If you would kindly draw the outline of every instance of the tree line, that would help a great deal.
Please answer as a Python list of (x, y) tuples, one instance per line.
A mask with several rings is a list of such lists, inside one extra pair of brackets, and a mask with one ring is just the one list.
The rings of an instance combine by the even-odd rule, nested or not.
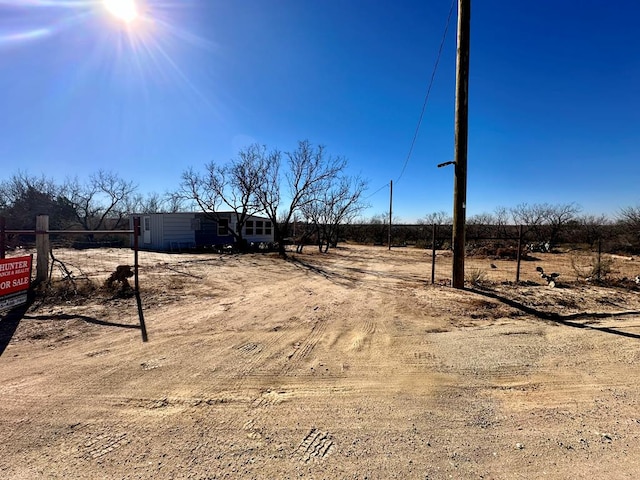
[(39, 214), (50, 215), (50, 229), (70, 229), (77, 228), (87, 230), (121, 229), (128, 225), (128, 212), (144, 201), (142, 196), (136, 193), (136, 187), (133, 182), (124, 179), (114, 173), (100, 170), (82, 182), (76, 177), (66, 179), (61, 185), (44, 176), (34, 176), (24, 172), (18, 172), (8, 179), (0, 182), (0, 215), (5, 217), (7, 229), (29, 230), (35, 228), (35, 216)]
[[(640, 253), (640, 206), (623, 208), (614, 216), (583, 214), (580, 206), (575, 203), (550, 204), (546, 203), (522, 203), (512, 207), (498, 207), (492, 212), (470, 215), (466, 221), (466, 237), (468, 244), (473, 245), (483, 241), (491, 241), (504, 245), (515, 245), (521, 235), (523, 240), (535, 248), (541, 247), (551, 249), (561, 244), (578, 244), (596, 248), (598, 244), (611, 251), (627, 252), (631, 254)], [(432, 226), (436, 226), (436, 248), (450, 248), (452, 218), (447, 212), (438, 211), (427, 214), (411, 225), (397, 222), (392, 226), (392, 243), (399, 244), (411, 243), (420, 246), (431, 246), (433, 233)], [(361, 219), (357, 222), (344, 228), (343, 237), (362, 243), (385, 243), (388, 235), (388, 213), (382, 213), (367, 219)]]
[(267, 217), (273, 225), (275, 239), (283, 254), (285, 241), (291, 234), (291, 223), (300, 219), (305, 226), (304, 235), (309, 238), (314, 237), (320, 249), (326, 252), (330, 245), (337, 243), (338, 226), (349, 222), (366, 207), (364, 195), (368, 184), (361, 177), (346, 175), (347, 159), (329, 155), (324, 146), (311, 144), (308, 140), (298, 142), (296, 150), (284, 152), (257, 144), (250, 145), (240, 150), (236, 156), (226, 163), (211, 161), (198, 170), (190, 166), (183, 173), (175, 190), (161, 194), (156, 193), (140, 194), (137, 185), (115, 173), (101, 170), (82, 181), (76, 177), (67, 179), (60, 184), (44, 176), (33, 176), (21, 171), (0, 183), (0, 216), (5, 216), (7, 229), (33, 229), (35, 214), (44, 213), (50, 215), (50, 229), (65, 229), (80, 228), (88, 231), (126, 229), (130, 213), (170, 213), (198, 209), (214, 220), (220, 220), (220, 213), (231, 211), (235, 218), (235, 228), (227, 227), (237, 246), (241, 248), (247, 246), (243, 234), (246, 223), (254, 214)]
[[(233, 212), (235, 228), (227, 227), (239, 247), (246, 244), (243, 234), (247, 222), (253, 214), (267, 217), (273, 225), (275, 239), (283, 253), (287, 240), (297, 244), (314, 243), (325, 252), (340, 239), (378, 243), (386, 242), (388, 215), (384, 213), (365, 220), (360, 215), (368, 206), (364, 196), (368, 183), (358, 176), (347, 175), (347, 159), (329, 155), (324, 147), (302, 140), (293, 151), (282, 152), (257, 143), (244, 147), (228, 162), (211, 161), (200, 168), (190, 167), (184, 170), (175, 189), (169, 192), (140, 194), (136, 184), (113, 172), (100, 170), (83, 180), (73, 177), (58, 183), (48, 177), (19, 172), (0, 182), (0, 216), (6, 217), (7, 229), (29, 230), (35, 228), (35, 214), (49, 214), (51, 229), (115, 230), (128, 228), (130, 214), (167, 213), (198, 210), (218, 221), (220, 212)], [(493, 212), (474, 215), (467, 218), (467, 239), (471, 241), (490, 238), (514, 239), (514, 226), (521, 226), (526, 240), (555, 244), (565, 242), (595, 243), (604, 239), (615, 243), (617, 249), (640, 252), (640, 206), (624, 207), (614, 216), (582, 214), (579, 204), (522, 203), (513, 207), (497, 207)], [(440, 236), (445, 235), (452, 220), (445, 211), (428, 213), (411, 228), (393, 226), (394, 242), (428, 243), (428, 225), (440, 225)]]

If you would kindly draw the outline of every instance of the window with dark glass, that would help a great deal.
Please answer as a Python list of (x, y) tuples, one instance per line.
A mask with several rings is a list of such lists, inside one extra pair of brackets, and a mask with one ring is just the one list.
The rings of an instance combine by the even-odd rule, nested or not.
[(228, 224), (229, 226), (229, 220), (227, 219), (219, 219), (218, 222), (218, 236), (224, 236), (229, 235)]

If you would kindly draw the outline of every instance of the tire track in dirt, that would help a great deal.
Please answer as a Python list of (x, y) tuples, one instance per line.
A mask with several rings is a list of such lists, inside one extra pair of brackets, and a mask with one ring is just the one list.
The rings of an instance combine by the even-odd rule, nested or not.
[(360, 352), (371, 346), (374, 334), (375, 334), (377, 325), (374, 319), (374, 312), (365, 312), (354, 329), (349, 343), (347, 347), (347, 351), (352, 352)]
[(296, 395), (283, 389), (274, 390), (268, 389), (252, 402), (251, 407), (254, 409), (263, 408), (267, 408), (276, 405), (278, 405), (291, 398)]
[[(261, 342), (254, 342), (248, 339), (237, 346), (233, 347), (241, 356), (226, 360), (227, 365), (233, 361), (239, 362), (232, 371), (236, 378), (232, 383), (232, 388), (239, 390), (243, 387), (249, 377), (257, 374), (266, 375), (272, 374), (277, 372), (265, 371), (265, 366), (269, 366), (268, 359), (282, 350), (278, 347), (290, 333), (286, 330), (280, 330), (276, 332), (271, 332), (267, 335), (261, 334)], [(263, 371), (259, 372), (262, 366)]]
[(316, 428), (312, 428), (304, 438), (295, 451), (292, 456), (293, 459), (302, 463), (307, 464), (313, 461), (318, 461), (323, 459), (334, 451), (335, 447), (332, 435), (328, 432), (320, 430)]
[(287, 355), (287, 361), (283, 366), (280, 372), (281, 375), (287, 375), (312, 353), (318, 343), (324, 335), (327, 328), (327, 324), (328, 322), (326, 317), (321, 317), (316, 320), (309, 333), (300, 341), (294, 343), (292, 352)]
[[(263, 446), (282, 440), (271, 432), (267, 433), (267, 423), (266, 419), (271, 413), (271, 409), (294, 398), (306, 397), (309, 392), (303, 393), (294, 389), (284, 388), (269, 388), (261, 392), (253, 401), (245, 412), (246, 420), (241, 427), (249, 440), (258, 441)], [(310, 357), (326, 333), (329, 314), (324, 314), (314, 320), (310, 329), (301, 337), (288, 339), (293, 349), (285, 354), (286, 350), (274, 351), (271, 363), (276, 364), (278, 359), (285, 359), (276, 376), (283, 377), (292, 376), (297, 376), (296, 369)], [(312, 459), (326, 456), (333, 443), (327, 434), (314, 436), (314, 429), (305, 438), (293, 455), (304, 463), (308, 463)], [(305, 402), (305, 398), (301, 398), (301, 402)], [(269, 363), (269, 357), (264, 359)]]
[(131, 442), (127, 432), (101, 432), (89, 434), (87, 439), (83, 442), (79, 448), (80, 453), (82, 458), (89, 460), (92, 459), (97, 459), (111, 453), (116, 450), (130, 443)]
[(204, 396), (182, 397), (175, 396), (149, 397), (144, 398), (140, 397), (114, 398), (105, 403), (114, 406), (114, 407), (140, 409), (149, 411), (154, 410), (163, 410), (172, 409), (182, 411), (186, 409), (194, 409), (205, 408), (223, 404), (227, 405), (234, 404), (246, 404), (248, 399), (244, 396), (235, 396), (223, 393), (216, 396)]

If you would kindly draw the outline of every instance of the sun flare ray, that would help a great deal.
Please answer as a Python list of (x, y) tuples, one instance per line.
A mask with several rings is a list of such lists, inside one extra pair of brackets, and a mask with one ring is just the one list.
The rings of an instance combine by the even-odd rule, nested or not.
[(102, 78), (130, 89), (139, 88), (145, 96), (158, 89), (182, 90), (183, 95), (203, 107), (212, 105), (212, 99), (191, 75), (181, 54), (190, 46), (213, 53), (218, 49), (215, 43), (174, 22), (173, 10), (183, 7), (182, 0), (167, 0), (163, 2), (153, 3), (143, 0), (0, 0), (0, 5), (8, 5), (17, 9), (14, 18), (0, 18), (0, 49), (21, 48), (21, 44), (52, 41), (61, 48), (65, 48), (73, 38), (81, 35), (91, 39), (83, 44), (84, 50), (90, 52), (83, 57), (85, 61), (76, 63), (73, 71), (76, 84), (85, 84), (94, 71), (103, 72)]
[(0, 34), (0, 45), (5, 43), (16, 42), (28, 41), (33, 40), (50, 35), (53, 31), (49, 28), (39, 28), (34, 30), (12, 33)]
[(103, 0), (103, 4), (108, 11), (119, 20), (120, 20), (128, 24), (139, 18), (137, 6), (134, 0)]

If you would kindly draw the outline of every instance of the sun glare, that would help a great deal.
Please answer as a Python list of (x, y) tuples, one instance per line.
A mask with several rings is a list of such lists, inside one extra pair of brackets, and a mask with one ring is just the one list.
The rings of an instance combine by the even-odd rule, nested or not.
[(135, 0), (103, 0), (103, 4), (108, 11), (118, 19), (126, 23), (131, 23), (138, 17), (138, 13)]

